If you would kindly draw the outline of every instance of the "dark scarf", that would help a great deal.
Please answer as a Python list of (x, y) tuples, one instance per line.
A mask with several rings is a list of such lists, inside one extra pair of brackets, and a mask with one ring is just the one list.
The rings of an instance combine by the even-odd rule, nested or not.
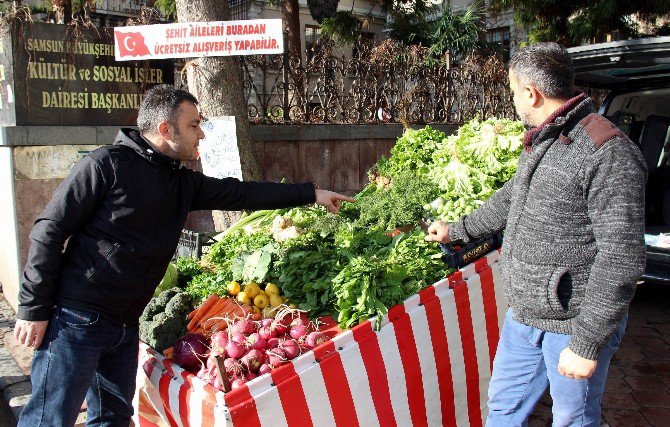
[(570, 111), (574, 108), (581, 102), (587, 98), (585, 93), (582, 92), (568, 100), (560, 107), (556, 110), (541, 124), (526, 131), (524, 135), (524, 141), (523, 141), (526, 151), (531, 151), (532, 145), (536, 135), (546, 126), (554, 122), (556, 118), (566, 115)]

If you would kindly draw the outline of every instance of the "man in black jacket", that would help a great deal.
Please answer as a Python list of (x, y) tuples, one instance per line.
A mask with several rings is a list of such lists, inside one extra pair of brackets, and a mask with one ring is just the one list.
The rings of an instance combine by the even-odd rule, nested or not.
[(120, 130), (113, 145), (95, 150), (75, 165), (35, 223), (30, 235), (31, 244), (21, 284), (15, 336), (22, 344), (37, 348), (31, 371), (32, 395), (19, 420), (21, 426), (54, 425), (73, 425), (85, 397), (87, 402), (87, 424), (128, 425), (133, 411), (132, 404), (137, 366), (138, 338), (138, 319), (161, 279), (174, 252), (187, 214), (195, 210), (274, 209), (316, 203), (336, 213), (341, 202), (354, 200), (319, 188), (312, 183), (290, 184), (243, 182), (233, 178), (216, 179), (180, 166), (181, 161), (196, 159), (199, 140), (203, 138), (196, 98), (187, 92), (162, 84), (148, 91), (139, 110), (138, 131), (125, 128)]

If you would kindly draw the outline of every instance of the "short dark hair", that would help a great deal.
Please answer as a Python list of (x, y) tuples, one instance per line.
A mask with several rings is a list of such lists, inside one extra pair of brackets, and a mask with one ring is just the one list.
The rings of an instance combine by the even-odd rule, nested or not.
[(162, 84), (150, 88), (144, 95), (139, 111), (137, 121), (137, 125), (141, 133), (149, 133), (156, 132), (159, 124), (163, 121), (173, 124), (181, 103), (187, 101), (197, 105), (198, 101), (192, 94), (184, 90), (176, 88), (170, 85)]
[(566, 49), (557, 43), (548, 42), (534, 44), (514, 52), (509, 61), (509, 67), (521, 85), (531, 85), (538, 89), (545, 96), (550, 99), (568, 99), (574, 97), (574, 87), (575, 73), (573, 64)]

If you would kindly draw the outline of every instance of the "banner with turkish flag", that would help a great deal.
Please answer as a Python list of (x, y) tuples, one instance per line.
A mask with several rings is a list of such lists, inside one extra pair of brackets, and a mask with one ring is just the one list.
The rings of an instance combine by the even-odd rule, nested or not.
[(134, 57), (141, 56), (150, 55), (149, 50), (145, 44), (143, 35), (138, 32), (121, 32), (115, 31), (115, 35), (116, 45), (121, 56), (130, 56)]
[(259, 19), (253, 20), (202, 22), (160, 24), (115, 28), (115, 59), (119, 61), (153, 59), (182, 58), (283, 53), (282, 19)]

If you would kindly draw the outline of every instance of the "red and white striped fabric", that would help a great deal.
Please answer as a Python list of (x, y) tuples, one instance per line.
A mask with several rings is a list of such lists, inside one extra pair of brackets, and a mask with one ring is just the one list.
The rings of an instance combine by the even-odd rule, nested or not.
[(375, 333), (372, 322), (367, 321), (336, 336), (332, 340), (240, 388), (225, 394), (167, 360), (145, 345), (141, 347), (135, 401), (135, 424), (141, 426), (332, 426), (481, 426), (486, 417), (486, 394), (494, 356), (507, 305), (502, 290), (496, 284), (499, 271), (497, 250), (392, 308), (383, 320), (381, 330)]

